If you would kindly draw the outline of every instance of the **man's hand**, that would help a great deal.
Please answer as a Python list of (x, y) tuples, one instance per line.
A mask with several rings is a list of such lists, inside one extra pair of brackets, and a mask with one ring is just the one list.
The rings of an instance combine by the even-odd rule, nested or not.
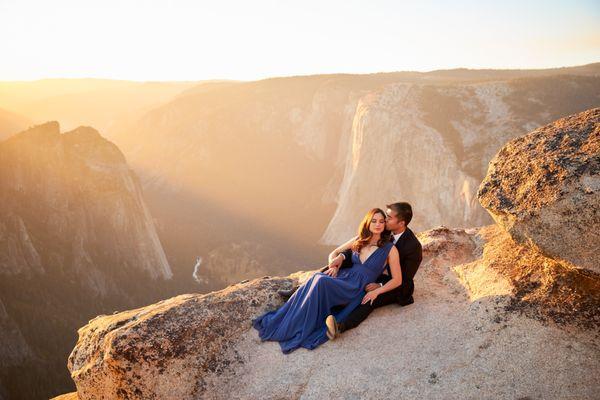
[(370, 283), (366, 285), (365, 290), (368, 292), (375, 290), (381, 287), (381, 285), (377, 283)]
[(324, 273), (330, 276), (335, 277), (336, 277), (339, 269), (339, 267), (332, 267), (330, 266)]
[(364, 296), (362, 301), (361, 304), (365, 304), (369, 302), (370, 302), (372, 306), (373, 302), (377, 297), (379, 293), (379, 291), (375, 290), (371, 290), (373, 291), (370, 291)]

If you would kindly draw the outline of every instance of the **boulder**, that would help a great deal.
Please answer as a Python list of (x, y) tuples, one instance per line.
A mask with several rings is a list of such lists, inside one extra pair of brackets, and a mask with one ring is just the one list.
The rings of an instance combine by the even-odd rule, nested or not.
[(204, 295), (196, 294), (184, 294), (141, 308), (114, 314), (98, 316), (78, 331), (80, 339), (68, 359), (68, 367), (75, 382), (80, 399), (120, 398), (139, 399), (190, 399), (202, 394), (205, 389), (204, 377), (223, 370), (234, 360), (225, 355), (231, 343), (235, 343), (239, 336), (248, 330), (252, 316), (281, 304), (282, 300), (276, 293), (279, 288), (290, 288), (293, 278), (275, 278), (271, 279), (258, 279)]
[(479, 189), (478, 198), (497, 223), (510, 233), (517, 242), (531, 246), (545, 255), (554, 259), (565, 261), (577, 267), (600, 272), (600, 197), (600, 107), (560, 119), (509, 142), (502, 148), (491, 162), (486, 176)]

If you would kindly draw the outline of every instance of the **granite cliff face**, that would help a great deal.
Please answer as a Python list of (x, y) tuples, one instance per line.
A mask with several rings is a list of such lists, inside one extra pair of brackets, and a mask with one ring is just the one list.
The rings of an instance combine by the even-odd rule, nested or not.
[[(600, 104), (600, 82), (597, 78), (569, 77), (546, 78), (436, 85), (420, 83), (391, 83), (361, 98), (354, 113), (350, 137), (351, 143), (345, 156), (343, 177), (336, 198), (336, 210), (323, 235), (322, 241), (329, 244), (339, 244), (354, 234), (354, 228), (359, 222), (361, 211), (375, 204), (384, 204), (395, 199), (407, 200), (418, 207), (413, 223), (417, 231), (442, 224), (460, 227), (477, 226), (492, 222), (477, 200), (477, 189), (486, 172), (488, 163), (501, 146), (509, 140), (553, 119)], [(551, 85), (563, 89), (567, 97), (581, 95), (577, 101), (557, 107), (556, 95), (548, 90)]]
[[(600, 81), (598, 64), (587, 70), (542, 71), (436, 71), (429, 73), (400, 73), (357, 75), (321, 75), (267, 79), (253, 82), (225, 82), (202, 84), (181, 94), (178, 98), (153, 110), (112, 136), (141, 178), (151, 211), (159, 223), (159, 234), (174, 269), (188, 274), (198, 256), (205, 258), (217, 248), (245, 240), (273, 244), (290, 267), (304, 261), (309, 265), (320, 262), (327, 253), (316, 244), (337, 245), (352, 236), (365, 210), (390, 201), (407, 200), (415, 205), (414, 229), (418, 231), (443, 224), (456, 227), (480, 226), (493, 221), (476, 200), (477, 189), (493, 156), (508, 141), (555, 119), (599, 105)], [(246, 277), (253, 278), (262, 272), (258, 270)], [(291, 273), (290, 268), (278, 272)]]
[[(0, 375), (1, 385), (11, 398), (48, 396), (48, 391), (69, 385), (68, 376), (62, 361), (74, 343), (73, 329), (97, 313), (137, 306), (173, 293), (168, 289), (172, 273), (154, 227), (154, 223), (145, 204), (139, 182), (128, 166), (120, 150), (91, 127), (82, 127), (60, 134), (58, 122), (48, 122), (14, 135), (0, 143), (0, 323), (2, 327), (3, 353)], [(33, 379), (37, 382), (26, 387), (19, 386)]]
[(0, 151), (1, 216), (0, 227), (3, 247), (0, 272), (7, 275), (42, 273), (63, 269), (67, 263), (78, 278), (87, 283), (92, 293), (106, 297), (119, 280), (118, 275), (110, 276), (104, 268), (116, 262), (120, 267), (114, 272), (145, 273), (152, 278), (169, 279), (172, 274), (154, 228), (151, 217), (144, 203), (140, 186), (135, 176), (128, 167), (122, 154), (116, 146), (103, 138), (93, 128), (83, 127), (60, 135), (58, 123), (51, 122), (25, 131), (1, 144)]
[[(19, 366), (26, 364), (35, 358), (33, 349), (28, 344), (21, 330), (15, 321), (7, 311), (1, 299), (0, 300), (0, 345), (0, 370), (5, 371), (12, 368), (19, 368)], [(4, 384), (0, 384), (0, 399), (6, 399), (11, 398), (10, 394), (8, 389)]]
[[(301, 272), (285, 277), (268, 277), (242, 282), (215, 293), (181, 295), (148, 306), (112, 315), (100, 315), (78, 331), (80, 337), (67, 362), (78, 391), (67, 396), (83, 400), (109, 398), (145, 399), (314, 398), (438, 398), (449, 399), (480, 398), (510, 399), (521, 398), (564, 398), (595, 399), (600, 388), (597, 372), (600, 368), (600, 273), (574, 267), (561, 252), (559, 240), (552, 241), (540, 230), (523, 242), (521, 234), (501, 219), (498, 225), (468, 229), (437, 228), (419, 234), (425, 256), (415, 279), (415, 303), (407, 307), (388, 306), (375, 311), (361, 326), (312, 351), (301, 349), (284, 356), (275, 342), (262, 343), (250, 325), (253, 317), (283, 304), (276, 291), (303, 282), (316, 271)], [(572, 205), (574, 214), (584, 214), (589, 204), (581, 201), (580, 177), (594, 168), (596, 157), (586, 157), (590, 138), (597, 130), (597, 110), (591, 110), (537, 130), (508, 144), (496, 157), (480, 190), (480, 200), (494, 216), (504, 210), (512, 212), (505, 201), (493, 202), (493, 191), (507, 190), (503, 182), (511, 183), (513, 169), (501, 167), (504, 154), (509, 154), (515, 143), (528, 143), (514, 159), (517, 164), (522, 157), (541, 169), (554, 162), (552, 150), (540, 151), (554, 141), (563, 145), (561, 155), (572, 168), (561, 169), (557, 175), (561, 182), (576, 182), (558, 187), (531, 174), (530, 196), (540, 197), (551, 189)], [(523, 213), (536, 222), (536, 204), (523, 202)], [(586, 234), (597, 229), (589, 220), (579, 220), (578, 230)], [(558, 126), (569, 132), (566, 139)], [(578, 140), (581, 146), (569, 145)], [(555, 234), (551, 228), (546, 235)]]

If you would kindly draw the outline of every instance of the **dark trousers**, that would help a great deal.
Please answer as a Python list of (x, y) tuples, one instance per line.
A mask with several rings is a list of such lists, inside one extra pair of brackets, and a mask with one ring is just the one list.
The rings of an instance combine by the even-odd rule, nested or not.
[(374, 300), (372, 305), (369, 303), (359, 305), (342, 323), (340, 327), (341, 332), (354, 328), (364, 321), (375, 308), (395, 303), (398, 304), (398, 300), (400, 293), (400, 289), (396, 289), (381, 294)]

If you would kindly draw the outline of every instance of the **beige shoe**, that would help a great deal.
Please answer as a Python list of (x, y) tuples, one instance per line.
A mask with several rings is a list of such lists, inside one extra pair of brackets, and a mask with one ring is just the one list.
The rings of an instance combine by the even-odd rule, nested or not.
[(330, 315), (326, 318), (327, 336), (330, 340), (334, 340), (339, 334), (338, 324), (333, 315)]

